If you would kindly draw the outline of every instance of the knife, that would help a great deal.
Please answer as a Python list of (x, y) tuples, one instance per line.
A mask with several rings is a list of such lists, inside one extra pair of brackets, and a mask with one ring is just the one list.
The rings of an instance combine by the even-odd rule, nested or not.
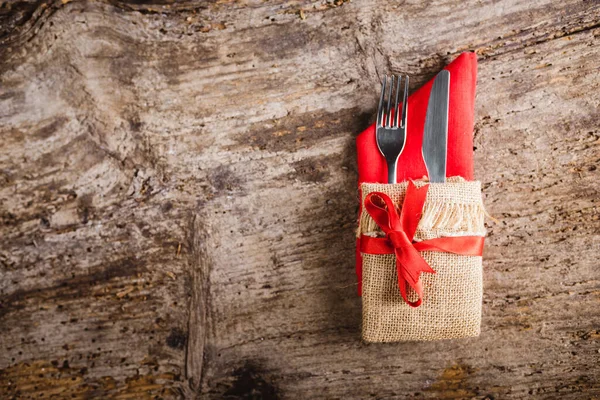
[(450, 84), (450, 72), (446, 70), (442, 70), (436, 77), (432, 86), (428, 103), (423, 136), (422, 151), (423, 158), (427, 169), (430, 182), (445, 182), (446, 174), (447, 148), (448, 124), (449, 88)]

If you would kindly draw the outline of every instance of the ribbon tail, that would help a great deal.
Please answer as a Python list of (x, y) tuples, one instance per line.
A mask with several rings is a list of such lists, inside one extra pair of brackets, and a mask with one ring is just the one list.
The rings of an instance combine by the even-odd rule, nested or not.
[[(405, 259), (407, 254), (397, 250), (396, 252), (396, 264), (398, 280), (398, 285), (402, 296), (406, 303), (412, 307), (417, 307), (421, 305), (423, 297), (423, 288), (420, 279), (420, 274), (423, 272), (436, 274), (436, 273), (420, 256), (416, 250), (413, 250), (417, 257), (409, 257)], [(410, 301), (408, 297), (406, 285), (410, 286), (414, 290), (418, 297), (416, 301)], [(409, 249), (408, 254), (412, 253)]]
[(421, 272), (435, 274), (436, 272), (427, 263), (413, 246), (408, 246), (400, 250), (396, 250), (395, 252), (397, 260), (404, 266), (403, 270), (408, 277), (410, 277), (409, 282), (416, 284), (419, 280)]
[[(397, 262), (398, 286), (403, 299), (410, 306), (414, 308), (418, 307), (422, 304), (423, 296), (423, 289), (420, 280), (415, 282), (411, 282), (411, 277), (406, 275), (406, 270), (398, 260)], [(418, 297), (416, 301), (411, 301), (408, 299), (407, 286), (408, 285), (414, 290)]]
[(404, 276), (403, 272), (403, 268), (399, 262), (397, 261), (396, 263), (398, 286), (402, 297), (406, 303), (410, 304), (408, 297), (407, 290), (406, 286), (407, 282)]

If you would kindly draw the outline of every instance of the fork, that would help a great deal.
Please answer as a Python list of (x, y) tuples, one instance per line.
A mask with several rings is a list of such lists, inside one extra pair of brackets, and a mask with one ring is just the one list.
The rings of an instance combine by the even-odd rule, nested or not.
[[(399, 157), (403, 150), (406, 139), (407, 117), (407, 105), (409, 81), (408, 75), (404, 75), (404, 85), (401, 115), (399, 108), (399, 101), (400, 85), (402, 80), (402, 76), (395, 77), (393, 74), (388, 88), (387, 83), (388, 77), (386, 75), (382, 84), (381, 95), (377, 113), (376, 126), (376, 140), (379, 150), (385, 159), (387, 164), (388, 174), (388, 183), (396, 183), (397, 163)], [(392, 98), (394, 90), (394, 80), (397, 80), (395, 91), (395, 101), (392, 109)]]

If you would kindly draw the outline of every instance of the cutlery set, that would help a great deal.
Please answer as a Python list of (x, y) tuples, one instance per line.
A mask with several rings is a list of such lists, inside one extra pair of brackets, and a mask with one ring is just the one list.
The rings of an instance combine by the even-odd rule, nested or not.
[[(358, 186), (360, 203), (356, 236), (356, 266), (359, 293), (362, 297), (362, 339), (369, 343), (409, 341), (423, 341), (477, 337), (481, 331), (483, 288), (483, 268), (482, 259), (486, 230), (484, 222), (486, 215), (481, 192), (481, 183), (473, 178), (473, 122), (477, 65), (476, 54), (464, 53), (447, 66), (425, 85), (409, 95), (409, 76), (396, 74), (383, 77), (375, 125), (368, 128), (357, 137)], [(450, 103), (450, 88), (456, 94)]]
[[(404, 148), (406, 142), (407, 126), (408, 96), (409, 76), (403, 76), (396, 77), (392, 75), (389, 83), (386, 75), (383, 80), (376, 121), (376, 140), (378, 148), (386, 161), (388, 173), (388, 183), (396, 183), (397, 167), (398, 159)], [(445, 182), (446, 176), (447, 143), (448, 133), (448, 120), (450, 77), (450, 71), (442, 70), (435, 78), (429, 97), (423, 135), (422, 156), (426, 166), (430, 182)], [(399, 107), (399, 101), (400, 89), (402, 80), (404, 81), (402, 107)]]

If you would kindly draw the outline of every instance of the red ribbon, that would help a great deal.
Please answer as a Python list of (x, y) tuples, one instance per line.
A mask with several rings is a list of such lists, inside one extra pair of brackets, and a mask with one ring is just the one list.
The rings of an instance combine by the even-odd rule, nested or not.
[[(387, 236), (384, 238), (375, 238), (368, 236), (361, 235), (361, 252), (369, 254), (395, 254), (398, 283), (401, 294), (406, 303), (413, 307), (417, 307), (422, 304), (423, 290), (419, 275), (423, 272), (430, 273), (436, 273), (420, 255), (419, 251), (438, 251), (462, 255), (481, 256), (483, 251), (484, 238), (479, 236), (444, 237), (417, 242), (412, 241), (421, 217), (429, 185), (418, 188), (409, 180), (404, 201), (399, 215), (393, 202), (386, 194), (379, 192), (373, 192), (368, 194), (365, 199), (365, 209)], [(417, 293), (418, 297), (417, 301), (412, 302), (408, 300), (407, 291), (407, 284)]]

